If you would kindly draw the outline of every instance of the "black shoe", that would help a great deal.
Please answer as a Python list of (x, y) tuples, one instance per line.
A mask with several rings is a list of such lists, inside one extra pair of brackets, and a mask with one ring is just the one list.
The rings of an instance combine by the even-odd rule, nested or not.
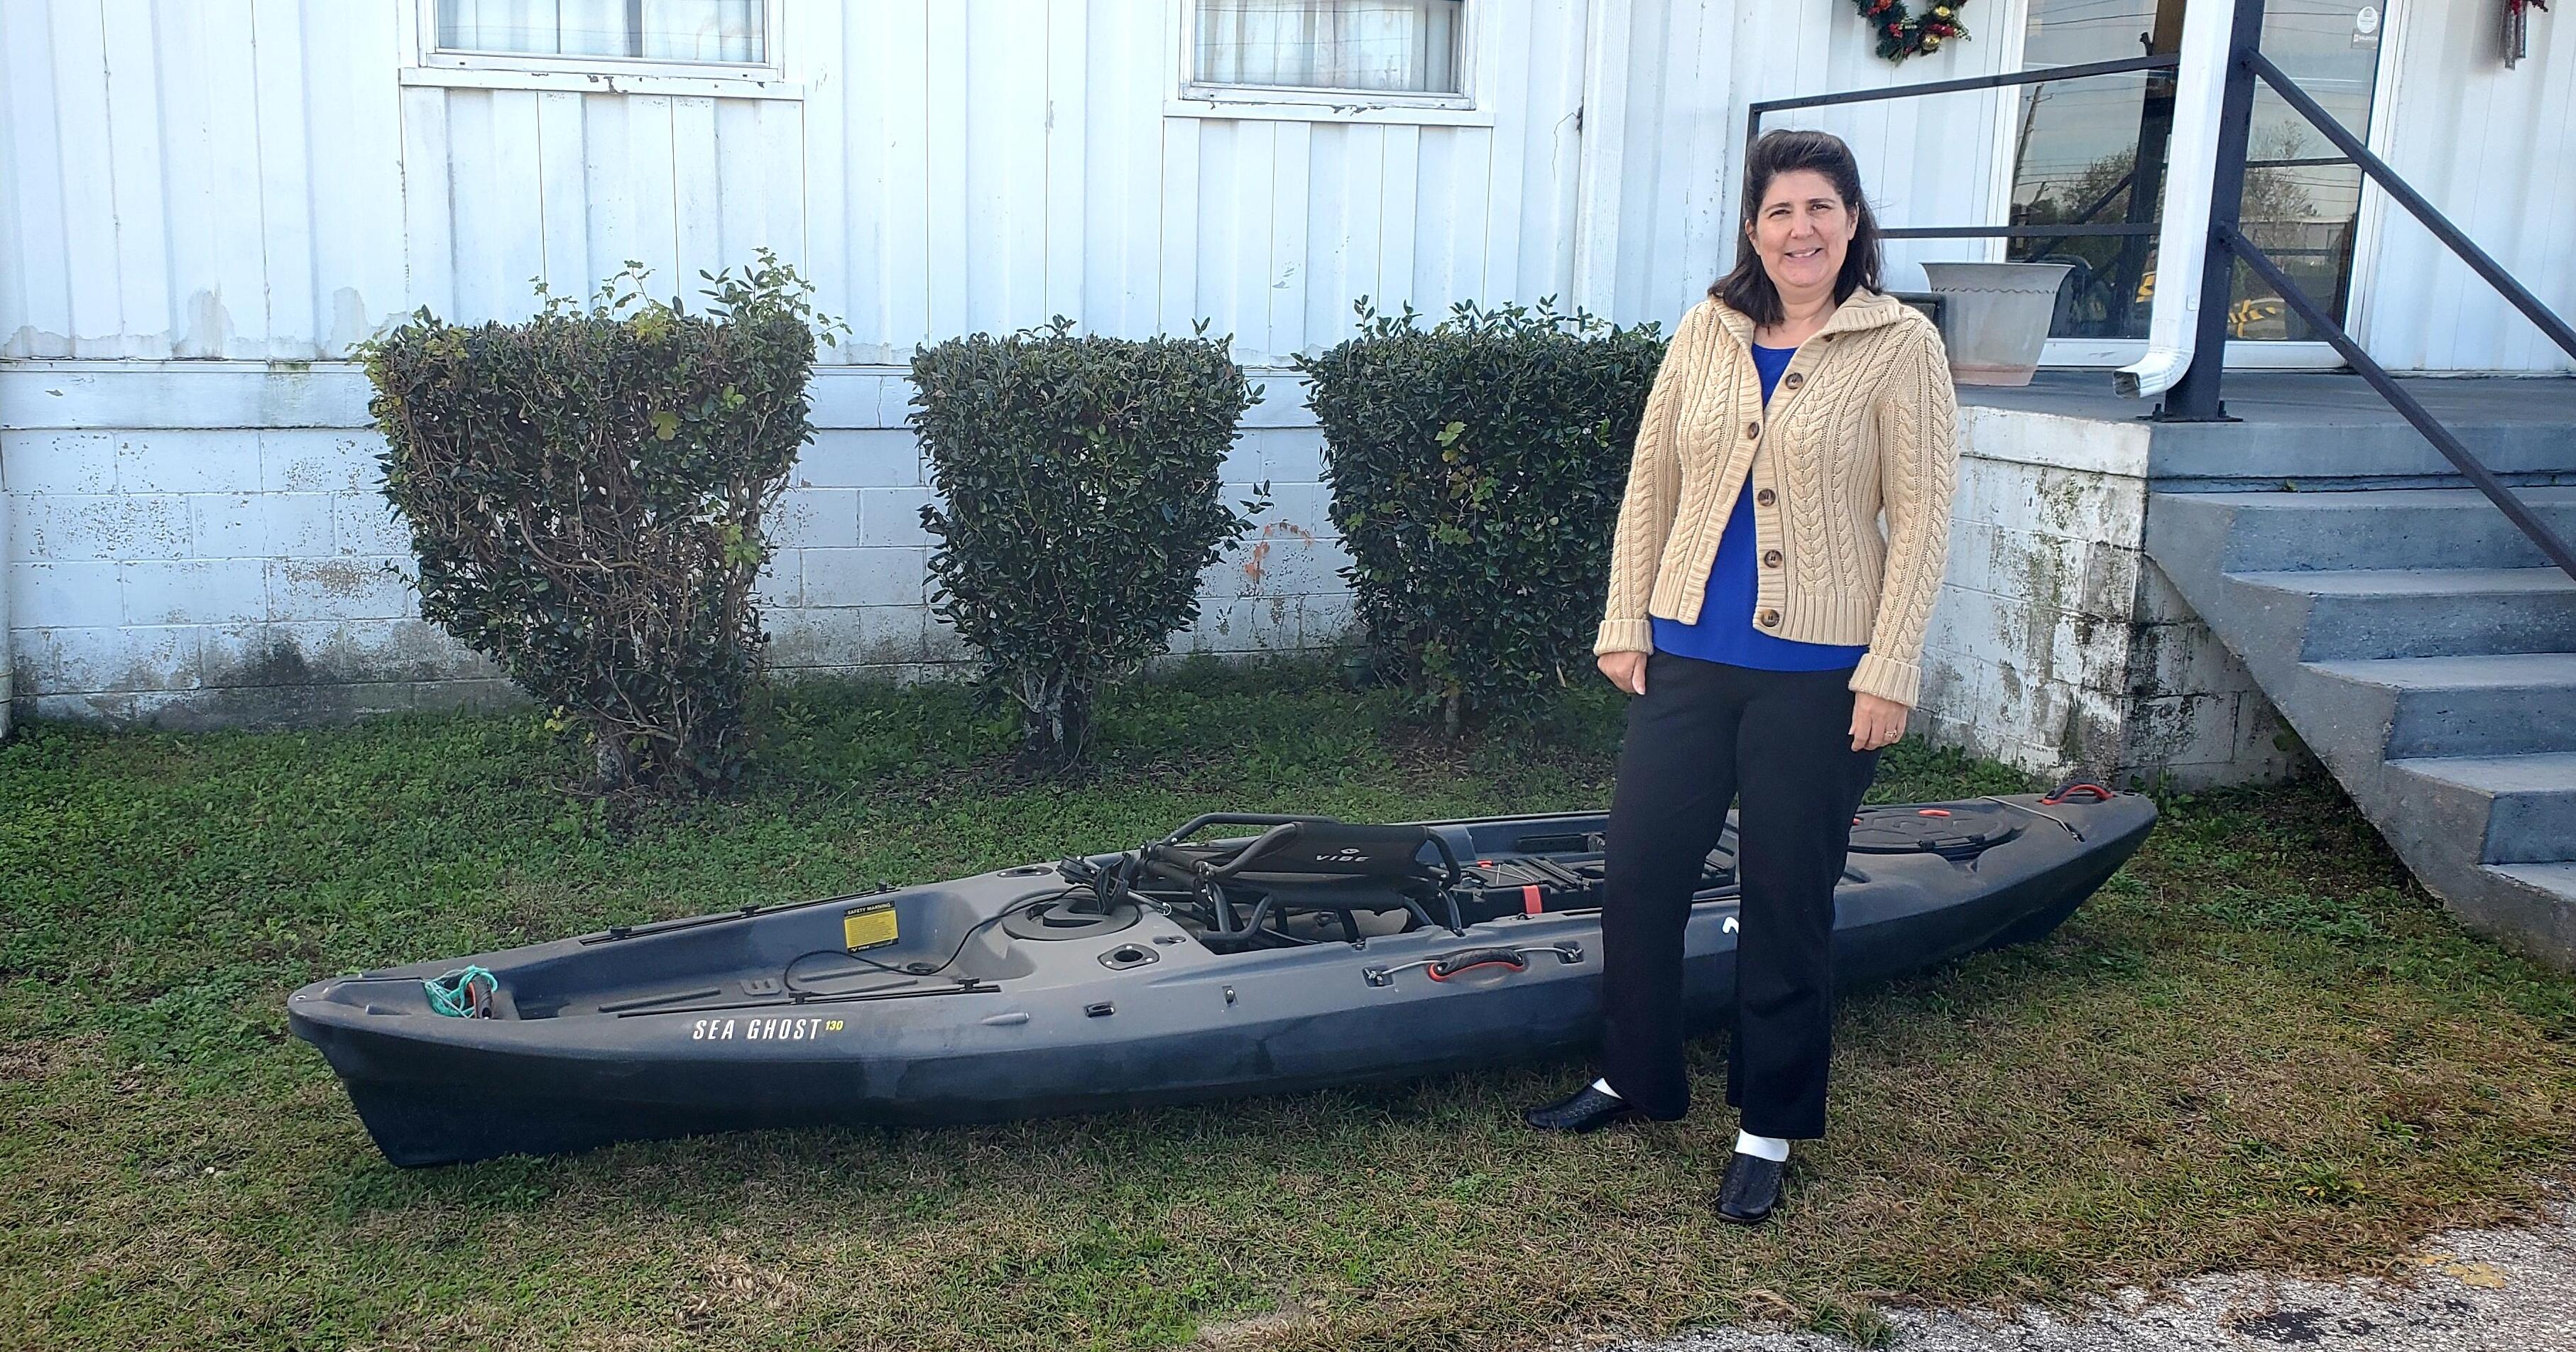
[(1528, 1109), (1523, 1114), (1525, 1123), (1534, 1128), (1575, 1133), (1589, 1132), (1638, 1113), (1635, 1107), (1617, 1095), (1602, 1092), (1587, 1084), (1569, 1097), (1549, 1104)]
[(1758, 1224), (1768, 1216), (1777, 1202), (1785, 1161), (1776, 1162), (1738, 1151), (1733, 1155), (1726, 1171), (1717, 1202), (1717, 1213), (1727, 1221), (1747, 1225)]

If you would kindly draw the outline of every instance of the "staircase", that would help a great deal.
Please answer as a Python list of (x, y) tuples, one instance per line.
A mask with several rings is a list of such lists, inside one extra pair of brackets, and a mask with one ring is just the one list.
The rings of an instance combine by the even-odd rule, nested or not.
[[(2471, 927), (2561, 967), (2576, 967), (2576, 580), (2557, 568), (2480, 493), (2468, 488), (2297, 492), (2152, 493), (2145, 526), (2145, 551), (2225, 644), (2243, 660), (2272, 701), (2426, 887)], [(2520, 493), (2562, 536), (2576, 537), (2576, 487), (2531, 487)]]

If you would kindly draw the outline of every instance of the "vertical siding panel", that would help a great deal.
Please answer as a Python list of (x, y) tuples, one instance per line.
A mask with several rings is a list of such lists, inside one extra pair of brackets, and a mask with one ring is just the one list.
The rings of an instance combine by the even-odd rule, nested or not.
[(1249, 364), (1267, 364), (1269, 290), (1267, 277), (1274, 225), (1270, 167), (1280, 123), (1235, 121), (1221, 124), (1225, 138), (1204, 148), (1203, 161), (1214, 170), (1203, 209), (1201, 260), (1203, 295), (1210, 303), (1217, 319), (1211, 331), (1234, 336), (1239, 358)]
[[(1342, 205), (1342, 245), (1347, 256), (1340, 285), (1353, 307), (1363, 296), (1379, 311), (1390, 312), (1400, 309), (1400, 303), (1389, 301), (1390, 278), (1382, 238), (1387, 227), (1386, 170), (1390, 129), (1379, 125), (1357, 125), (1345, 128), (1336, 192)], [(1359, 317), (1355, 308), (1346, 311), (1337, 336), (1346, 338)]]
[(108, 112), (106, 168), (111, 179), (116, 225), (117, 280), (122, 328), (119, 356), (139, 358), (168, 358), (178, 309), (172, 298), (166, 232), (167, 211), (157, 149), (159, 114), (158, 73), (151, 12), (144, 0), (110, 0), (102, 13)]
[(1133, 338), (1148, 337), (1158, 330), (1157, 287), (1161, 243), (1158, 226), (1161, 199), (1162, 99), (1169, 79), (1172, 48), (1164, 29), (1168, 6), (1131, 4), (1123, 0), (1090, 0), (1090, 21), (1096, 38), (1088, 41), (1086, 158), (1091, 166), (1086, 194), (1086, 300), (1092, 331)]
[(252, 0), (252, 24), (263, 248), (268, 304), (266, 357), (305, 360), (319, 355), (311, 208), (312, 172), (304, 115), (303, 6), (296, 0)]
[(716, 108), (714, 99), (693, 96), (671, 98), (671, 181), (675, 228), (675, 290), (693, 307), (699, 303), (704, 281), (700, 274), (725, 266)]
[(1470, 205), (1459, 199), (1463, 186), (1459, 166), (1460, 133), (1454, 128), (1417, 128), (1419, 147), (1417, 180), (1419, 197), (1430, 209), (1414, 213), (1413, 293), (1421, 306), (1437, 317), (1445, 315), (1453, 298), (1449, 279), (1455, 267), (1460, 225), (1473, 214)]
[(627, 123), (635, 100), (619, 95), (585, 94), (577, 105), (582, 124), (583, 157), (581, 163), (584, 242), (582, 248), (596, 284), (621, 271), (625, 260), (636, 257), (636, 206), (632, 189), (631, 132)]
[(1491, 7), (1479, 20), (1478, 42), (1492, 45), (1492, 86), (1480, 90), (1479, 101), (1494, 110), (1495, 126), (1484, 139), (1482, 176), (1490, 195), (1482, 226), (1482, 266), (1474, 282), (1474, 298), (1487, 305), (1537, 297), (1520, 295), (1517, 283), (1523, 219), (1524, 149), (1535, 127), (1543, 127), (1549, 106), (1533, 97), (1531, 66), (1539, 9), (1554, 7), (1535, 4), (1497, 10)]
[(928, 288), (928, 330), (933, 342), (966, 333), (974, 323), (972, 276), (974, 260), (967, 249), (966, 201), (969, 146), (966, 13), (954, 0), (934, 0), (928, 15), (925, 69), (926, 277)]
[(1199, 233), (1200, 162), (1202, 121), (1196, 118), (1169, 118), (1163, 122), (1161, 152), (1163, 193), (1160, 206), (1158, 296), (1159, 329), (1166, 334), (1187, 334), (1202, 312), (1198, 296), (1197, 238)]
[(619, 257), (639, 260), (649, 274), (649, 293), (660, 299), (689, 295), (693, 275), (685, 269), (680, 248), (675, 176), (675, 101), (663, 95), (625, 99), (626, 154), (624, 159), (631, 226), (625, 250)]
[(721, 98), (713, 102), (715, 155), (713, 162), (718, 243), (710, 270), (737, 267), (753, 260), (756, 248), (769, 244), (765, 198), (783, 185), (770, 180), (761, 102)]
[(1523, 187), (1517, 192), (1521, 222), (1515, 299), (1555, 295), (1563, 309), (1571, 311), (1574, 268), (1574, 224), (1580, 184), (1579, 171), (1582, 132), (1577, 125), (1582, 98), (1585, 9), (1580, 0), (1563, 0), (1546, 8), (1554, 26), (1532, 36), (1532, 51), (1558, 53), (1556, 60), (1533, 64), (1527, 86), (1534, 103), (1548, 110), (1545, 120), (1533, 120), (1520, 148)]
[[(784, 100), (761, 100), (756, 103), (762, 175), (766, 188), (760, 199), (763, 243), (806, 275), (809, 246), (803, 205), (807, 198), (804, 181), (806, 112), (802, 103)], [(739, 262), (750, 263), (756, 260), (747, 252)]]
[(503, 171), (496, 152), (496, 125), (507, 124), (499, 103), (504, 91), (457, 90), (446, 94), (453, 160), (453, 260), (458, 321), (471, 323), (503, 318), (505, 287), (502, 278), (511, 272), (505, 252), (510, 246), (513, 223), (500, 215), (504, 203), (515, 198), (514, 185), (496, 181)]
[(881, 138), (886, 169), (876, 207), (882, 214), (882, 253), (868, 263), (877, 270), (880, 292), (884, 297), (882, 339), (892, 350), (905, 351), (933, 335), (931, 314), (930, 197), (929, 0), (901, 0), (880, 11), (884, 24), (879, 51), (880, 124), (870, 132)]
[(589, 255), (589, 206), (584, 166), (587, 151), (582, 93), (551, 91), (537, 95), (538, 204), (542, 230), (541, 273), (551, 293), (580, 300), (591, 294), (596, 276)]
[[(0, 7), (0, 357), (34, 355), (24, 350), (34, 344), (27, 268), (34, 252), (26, 220), (38, 191), (24, 181), (26, 156), (19, 143), (32, 134), (20, 115), (19, 101), (28, 98), (31, 91), (11, 86), (23, 78), (18, 68), (27, 30), (6, 7)], [(0, 555), (0, 586), (6, 586), (6, 557)]]
[(426, 307), (439, 316), (453, 318), (458, 314), (454, 264), (455, 240), (452, 206), (449, 110), (445, 91), (428, 88), (404, 89), (400, 97), (403, 153), (402, 170), (404, 293), (406, 308)]
[(65, 148), (57, 113), (49, 13), (42, 6), (0, 6), (0, 98), (7, 103), (5, 181), (0, 183), (0, 199), (10, 214), (0, 231), (10, 249), (0, 253), (0, 266), (15, 273), (9, 301), (0, 307), (0, 355), (35, 358), (72, 356), (73, 314), (67, 259), (70, 245), (61, 163)]
[(200, 225), (213, 241), (217, 264), (213, 289), (228, 318), (230, 332), (222, 356), (260, 360), (269, 356), (272, 329), (265, 228), (265, 180), (262, 162), (253, 12), (248, 0), (214, 0), (201, 10), (197, 64), (202, 75), (208, 133), (208, 168), (218, 202)]
[(1379, 283), (1383, 293), (1380, 309), (1398, 311), (1416, 296), (1414, 257), (1419, 218), (1420, 154), (1421, 128), (1405, 125), (1388, 125), (1385, 132), (1385, 151), (1380, 188), (1382, 204), (1378, 225)]
[(56, 112), (68, 171), (60, 175), (69, 306), (70, 356), (109, 358), (119, 356), (121, 324), (116, 270), (114, 205), (111, 176), (93, 170), (107, 159), (103, 133), (108, 123), (100, 8), (94, 0), (66, 0), (52, 8), (51, 38)]
[(1266, 332), (1262, 346), (1272, 364), (1284, 364), (1290, 354), (1305, 350), (1310, 342), (1305, 332), (1306, 293), (1309, 282), (1307, 214), (1312, 156), (1313, 129), (1310, 123), (1276, 123), (1267, 206), (1273, 225), (1265, 275)]
[(310, 36), (304, 55), (303, 119), (310, 130), (312, 177), (309, 205), (322, 328), (314, 334), (320, 356), (339, 359), (404, 307), (400, 234), (404, 227), (401, 164), (403, 141), (397, 74), (402, 16), (393, 5), (324, 5), (306, 11)]
[(1305, 308), (1300, 331), (1306, 352), (1331, 346), (1349, 335), (1352, 304), (1367, 286), (1353, 286), (1351, 162), (1354, 140), (1374, 133), (1344, 125), (1325, 124), (1316, 128), (1309, 141), (1308, 189), (1305, 195), (1306, 269), (1301, 290)]
[(1045, 166), (1042, 203), (1044, 219), (1043, 307), (1047, 316), (1063, 315), (1076, 319), (1084, 332), (1103, 332), (1101, 320), (1115, 317), (1090, 313), (1086, 291), (1087, 197), (1090, 172), (1088, 126), (1088, 20), (1084, 0), (1048, 0), (1044, 33), (1045, 75), (1043, 85)]
[[(841, 316), (861, 332), (867, 328), (853, 295), (848, 201), (853, 183), (876, 183), (860, 176), (855, 147), (869, 138), (853, 135), (852, 118), (861, 88), (846, 50), (849, 38), (842, 5), (813, 0), (791, 7), (785, 52), (792, 77), (804, 84), (808, 95), (802, 113), (800, 180), (804, 237), (802, 271), (814, 283), (817, 306), (826, 313)], [(838, 364), (854, 360), (850, 341), (818, 349), (817, 361)]]

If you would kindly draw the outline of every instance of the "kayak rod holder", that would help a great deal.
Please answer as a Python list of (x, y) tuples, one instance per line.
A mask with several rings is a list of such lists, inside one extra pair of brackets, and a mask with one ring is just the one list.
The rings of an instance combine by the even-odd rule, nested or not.
[(1379, 965), (1364, 968), (1361, 973), (1369, 986), (1376, 987), (1390, 986), (1399, 972), (1421, 967), (1434, 981), (1445, 981), (1474, 967), (1489, 965), (1507, 965), (1518, 971), (1527, 970), (1530, 954), (1554, 955), (1561, 965), (1575, 965), (1584, 961), (1584, 951), (1580, 942), (1566, 941), (1548, 945), (1502, 946), (1466, 950), (1456, 953), (1389, 966)]

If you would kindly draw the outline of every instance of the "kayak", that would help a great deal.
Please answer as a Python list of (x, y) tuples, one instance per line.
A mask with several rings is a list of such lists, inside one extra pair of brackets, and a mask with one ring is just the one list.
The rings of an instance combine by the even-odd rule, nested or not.
[[(624, 1140), (815, 1124), (933, 1125), (1096, 1111), (1383, 1080), (1589, 1051), (1598, 1034), (1605, 815), (1593, 812), (1380, 825), (1313, 817), (1210, 813), (1134, 850), (1020, 865), (948, 881), (618, 927), (542, 944), (336, 977), (298, 989), (287, 1002), (290, 1029), (322, 1052), (384, 1157), (404, 1167), (579, 1150)], [(2050, 933), (2135, 851), (2156, 819), (2151, 800), (2083, 784), (2053, 793), (1865, 808), (1837, 890), (1836, 981), (1847, 988)], [(1733, 822), (1707, 860), (1685, 935), (1685, 1022), (1696, 1032), (1721, 1027), (1732, 1004), (1737, 895)]]

